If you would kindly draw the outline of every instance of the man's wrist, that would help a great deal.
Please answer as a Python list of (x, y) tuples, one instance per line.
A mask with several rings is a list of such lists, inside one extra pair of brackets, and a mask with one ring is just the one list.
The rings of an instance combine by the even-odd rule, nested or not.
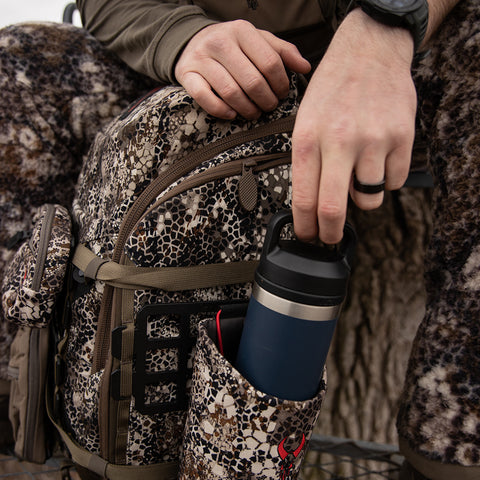
[(345, 19), (341, 28), (347, 30), (356, 32), (352, 38), (352, 46), (356, 51), (358, 56), (364, 54), (370, 58), (376, 57), (392, 66), (394, 62), (400, 62), (410, 68), (414, 56), (413, 41), (413, 37), (407, 30), (400, 27), (391, 27), (383, 24), (375, 20), (368, 15), (360, 8), (354, 8)]
[(359, 7), (369, 16), (381, 24), (393, 27), (399, 27), (409, 31), (412, 36), (414, 43), (414, 52), (418, 51), (424, 40), (427, 31), (429, 11), (427, 0), (352, 0), (350, 8)]

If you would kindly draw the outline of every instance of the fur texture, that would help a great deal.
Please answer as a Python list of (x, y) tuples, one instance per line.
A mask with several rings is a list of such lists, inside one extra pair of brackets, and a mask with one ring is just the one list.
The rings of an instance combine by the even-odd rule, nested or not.
[(480, 183), (480, 132), (478, 127), (480, 118), (480, 8), (477, 0), (466, 0), (459, 3), (439, 31), (430, 55), (417, 70), (416, 77), (420, 101), (421, 125), (425, 138), (429, 139), (428, 157), (435, 179), (433, 235), (428, 249), (426, 263), (426, 282), (427, 296), (426, 315), (417, 333), (410, 360), (398, 420), (399, 433), (416, 452), (432, 460), (468, 466), (480, 465), (480, 303), (479, 299), (480, 281), (480, 196), (478, 190)]

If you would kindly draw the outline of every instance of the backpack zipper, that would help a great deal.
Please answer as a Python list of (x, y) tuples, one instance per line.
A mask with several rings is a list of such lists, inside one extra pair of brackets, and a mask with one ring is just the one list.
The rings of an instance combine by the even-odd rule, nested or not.
[(289, 133), (293, 130), (294, 116), (289, 116), (270, 123), (262, 125), (253, 129), (238, 132), (222, 138), (200, 149), (193, 152), (177, 162), (173, 165), (162, 175), (156, 178), (142, 193), (137, 199), (128, 212), (120, 228), (112, 258), (112, 260), (118, 262), (123, 251), (123, 247), (128, 237), (141, 216), (155, 198), (169, 185), (188, 173), (204, 162), (231, 148), (252, 141), (274, 134)]
[[(236, 175), (240, 175), (244, 173), (246, 167), (256, 173), (262, 170), (267, 170), (275, 166), (291, 163), (290, 153), (283, 153), (269, 154), (236, 160), (227, 163), (221, 164), (197, 174), (181, 182), (180, 184), (173, 188), (147, 209), (142, 216), (143, 218), (160, 205), (177, 195), (187, 190), (212, 181)], [(136, 228), (138, 223), (131, 230)]]
[[(45, 215), (42, 225), (37, 250), (35, 266), (32, 281), (32, 290), (39, 291), (44, 270), (46, 258), (48, 251), (55, 213), (56, 207), (51, 204), (47, 204)], [(32, 252), (36, 251), (32, 247), (32, 240), (30, 240), (29, 245)]]

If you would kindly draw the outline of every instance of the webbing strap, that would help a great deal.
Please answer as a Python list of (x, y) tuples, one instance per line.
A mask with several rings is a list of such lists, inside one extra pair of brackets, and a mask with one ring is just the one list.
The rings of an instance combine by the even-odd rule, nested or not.
[(99, 261), (99, 257), (86, 247), (81, 244), (77, 246), (73, 260), (73, 264), (83, 272), (86, 277), (103, 281), (112, 286), (125, 289), (156, 288), (168, 291), (179, 291), (249, 282), (253, 280), (255, 270), (258, 265), (258, 261), (244, 261), (181, 267), (139, 267), (127, 265), (122, 265), (112, 261)]
[(116, 419), (114, 424), (115, 438), (114, 442), (115, 446), (114, 458), (116, 463), (122, 463), (122, 460), (126, 458), (127, 450), (130, 408), (132, 392), (133, 370), (134, 342), (134, 332), (135, 328), (134, 321), (134, 290), (122, 290), (116, 294), (120, 297), (121, 309), (121, 324), (124, 328), (122, 330), (122, 343), (120, 363), (119, 367), (120, 373), (120, 395), (121, 399), (116, 403)]
[(173, 462), (136, 466), (120, 465), (112, 464), (106, 461), (99, 456), (88, 451), (82, 447), (68, 435), (55, 419), (53, 414), (52, 401), (52, 397), (47, 381), (46, 396), (47, 411), (50, 419), (56, 428), (69, 451), (74, 462), (104, 478), (112, 480), (176, 480), (178, 473), (178, 462)]

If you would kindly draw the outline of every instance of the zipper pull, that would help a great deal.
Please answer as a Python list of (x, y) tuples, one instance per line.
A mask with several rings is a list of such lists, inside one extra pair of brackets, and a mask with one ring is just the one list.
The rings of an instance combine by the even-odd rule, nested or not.
[(258, 164), (252, 158), (244, 162), (242, 166), (242, 175), (239, 182), (238, 187), (239, 202), (242, 208), (247, 211), (250, 212), (256, 208), (258, 195), (258, 190), (257, 179), (252, 169)]

